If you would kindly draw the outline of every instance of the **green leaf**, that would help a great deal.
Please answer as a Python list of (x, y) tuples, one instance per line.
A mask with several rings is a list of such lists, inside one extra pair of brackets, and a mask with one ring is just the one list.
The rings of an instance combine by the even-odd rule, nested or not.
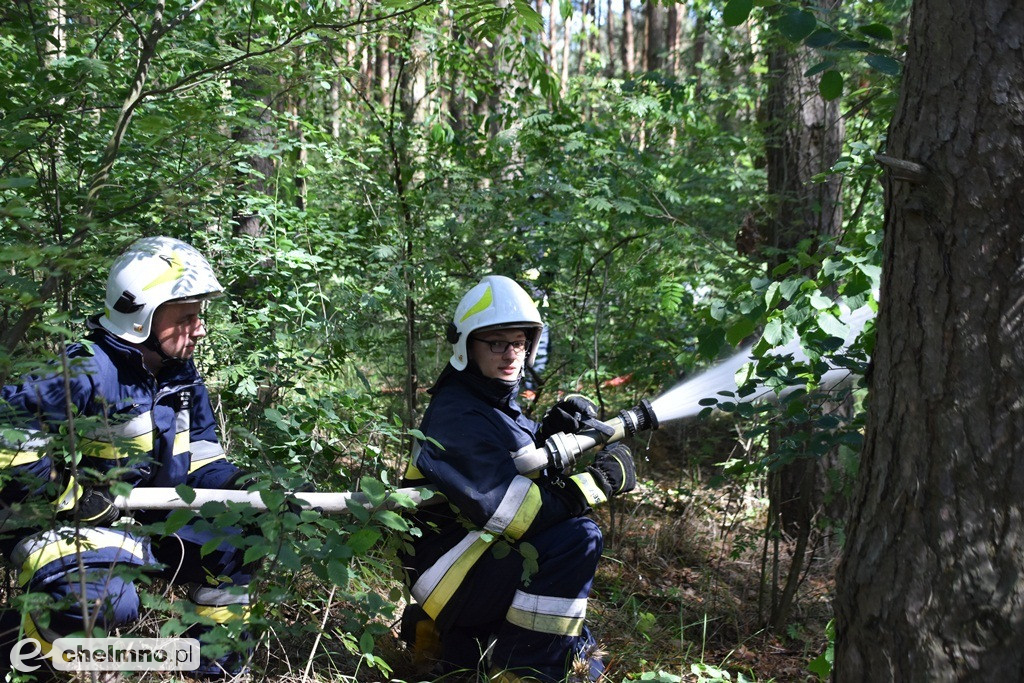
[(357, 555), (365, 554), (381, 537), (380, 532), (375, 529), (363, 528), (354, 533), (348, 540), (348, 544)]
[(728, 329), (726, 333), (726, 340), (731, 344), (735, 346), (752, 334), (755, 328), (755, 324), (753, 320), (748, 318), (741, 318)]
[(783, 36), (793, 42), (798, 42), (811, 35), (817, 27), (817, 20), (813, 13), (809, 11), (790, 8), (783, 17), (779, 20), (778, 27)]
[(824, 73), (819, 84), (819, 92), (825, 100), (833, 100), (841, 96), (843, 88), (843, 77), (837, 70), (829, 70)]
[(878, 40), (893, 41), (893, 34), (891, 29), (886, 25), (878, 23), (873, 23), (857, 27), (857, 30), (867, 36)]
[(388, 510), (380, 510), (374, 513), (374, 518), (382, 524), (387, 527), (397, 531), (404, 531), (408, 530), (409, 526), (408, 522), (395, 512)]
[(729, 0), (723, 11), (723, 22), (725, 26), (737, 26), (746, 21), (753, 7), (753, 0)]
[(329, 580), (336, 586), (343, 588), (347, 587), (352, 578), (352, 572), (347, 563), (342, 562), (332, 558), (327, 565), (327, 572)]
[(381, 504), (386, 496), (387, 490), (386, 486), (379, 480), (370, 476), (363, 476), (360, 480), (360, 488), (367, 496), (371, 505), (376, 506)]
[(870, 67), (884, 74), (892, 76), (898, 76), (901, 71), (901, 65), (897, 60), (881, 55), (876, 55), (872, 54), (867, 56), (865, 60)]
[(839, 320), (831, 313), (824, 313), (818, 317), (818, 324), (820, 328), (830, 336), (844, 338), (849, 330), (846, 325)]
[(810, 77), (831, 69), (834, 69), (836, 64), (834, 60), (830, 59), (826, 59), (808, 68), (804, 73), (805, 77)]
[(175, 487), (175, 490), (179, 497), (186, 503), (190, 504), (196, 499), (196, 494), (193, 488), (184, 484), (182, 484)]
[(809, 47), (823, 47), (831, 44), (837, 41), (841, 38), (840, 34), (828, 29), (821, 28), (815, 31), (803, 42)]
[(367, 631), (362, 634), (359, 641), (360, 650), (362, 654), (371, 654), (374, 647), (374, 640), (372, 635)]
[(174, 533), (188, 523), (194, 518), (194, 511), (187, 509), (179, 509), (171, 512), (165, 521), (163, 534), (169, 535)]
[(786, 330), (782, 320), (778, 318), (774, 318), (768, 322), (764, 329), (763, 339), (773, 346), (778, 346), (785, 343), (789, 339), (786, 339)]
[(770, 310), (776, 307), (782, 298), (781, 291), (781, 286), (779, 282), (772, 282), (767, 289), (765, 296), (765, 300), (767, 309)]

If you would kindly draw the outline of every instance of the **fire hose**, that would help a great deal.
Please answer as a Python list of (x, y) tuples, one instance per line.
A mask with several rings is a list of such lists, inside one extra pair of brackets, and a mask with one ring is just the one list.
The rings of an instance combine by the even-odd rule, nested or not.
[[(548, 438), (542, 446), (517, 454), (512, 458), (520, 475), (527, 475), (548, 468), (563, 470), (575, 464), (583, 454), (599, 446), (615, 442), (643, 431), (657, 429), (660, 423), (649, 402), (645, 399), (635, 407), (622, 411), (614, 418), (604, 423), (606, 429), (589, 428), (576, 433), (558, 433)], [(181, 496), (176, 488), (140, 487), (132, 490), (128, 495), (115, 497), (115, 505), (124, 511), (191, 509), (198, 510), (208, 503), (232, 503), (243, 504), (258, 510), (265, 510), (269, 507), (259, 491), (243, 491), (212, 489), (192, 489), (192, 495)], [(289, 493), (290, 501), (305, 509), (317, 509), (326, 514), (346, 514), (354, 507), (391, 509), (432, 505), (443, 501), (444, 497), (430, 487), (398, 488), (377, 501), (364, 492), (329, 492)]]

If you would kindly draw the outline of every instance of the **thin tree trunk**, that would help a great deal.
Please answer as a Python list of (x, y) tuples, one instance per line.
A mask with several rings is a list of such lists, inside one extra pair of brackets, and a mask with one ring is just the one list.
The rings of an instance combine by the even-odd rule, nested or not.
[(569, 64), (571, 51), (571, 22), (567, 19), (563, 21), (563, 35), (560, 78), (560, 92), (564, 95), (567, 91), (569, 75)]
[(615, 15), (613, 9), (614, 4), (612, 0), (608, 0), (606, 6), (606, 15), (605, 20), (607, 55), (606, 75), (613, 78), (616, 74), (615, 26)]
[(621, 53), (624, 75), (630, 76), (635, 73), (636, 69), (635, 58), (635, 34), (632, 5), (630, 0), (624, 0), (623, 19), (623, 34), (621, 46)]
[(549, 17), (547, 32), (548, 62), (549, 67), (554, 70), (557, 63), (557, 17), (556, 4), (554, 0), (548, 1)]
[(665, 67), (666, 73), (669, 77), (674, 78), (678, 75), (677, 68), (679, 57), (679, 9), (680, 5), (677, 3), (673, 3), (668, 6), (667, 17), (665, 32), (665, 49), (666, 53), (665, 60)]
[[(812, 57), (809, 48), (792, 46), (779, 38), (771, 47), (768, 59), (768, 85), (764, 109), (768, 191), (772, 199), (772, 211), (767, 221), (766, 243), (772, 248), (764, 253), (769, 272), (792, 256), (798, 244), (807, 239), (815, 242), (823, 237), (837, 234), (841, 227), (841, 186), (837, 177), (818, 183), (818, 176), (827, 172), (840, 155), (844, 130), (837, 101), (825, 101), (818, 92), (817, 79), (804, 76)], [(818, 482), (825, 480), (817, 474), (816, 464), (797, 461), (786, 465), (773, 474), (777, 484), (771, 491), (780, 497), (774, 503), (780, 518), (779, 530), (796, 542), (785, 588), (773, 608), (770, 626), (781, 630), (790, 611), (799, 572), (803, 568), (811, 530), (810, 522), (820, 501)], [(827, 9), (834, 12), (838, 7), (840, 0), (833, 0)]]

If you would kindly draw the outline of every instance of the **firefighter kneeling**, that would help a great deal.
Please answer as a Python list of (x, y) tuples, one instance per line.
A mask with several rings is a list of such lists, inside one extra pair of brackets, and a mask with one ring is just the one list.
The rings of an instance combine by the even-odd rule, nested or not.
[(525, 365), (532, 362), (543, 323), (534, 302), (518, 284), (502, 276), (486, 276), (462, 298), (447, 332), (453, 357), (429, 392), (432, 398), (419, 429), (428, 439), (417, 443), (403, 485), (432, 484), (447, 498), (449, 505), (421, 509), (414, 520), (423, 533), (404, 562), (411, 592), (416, 601), (403, 616), (403, 636), (422, 652), (429, 641), (438, 645), (434, 676), (463, 673), (470, 681), (485, 673), (497, 681), (598, 680), (604, 667), (585, 619), (588, 598), (603, 545), (600, 528), (586, 515), (592, 507), (635, 488), (634, 464), (629, 449), (620, 442), (599, 452), (586, 471), (573, 475), (550, 468), (525, 477), (516, 470), (514, 457), (543, 443), (552, 433), (576, 431), (594, 425), (595, 405), (580, 395), (556, 403), (540, 425), (525, 417), (515, 401)]

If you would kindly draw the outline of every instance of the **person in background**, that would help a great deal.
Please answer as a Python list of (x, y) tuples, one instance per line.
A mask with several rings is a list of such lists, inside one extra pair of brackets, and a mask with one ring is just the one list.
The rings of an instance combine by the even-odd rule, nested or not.
[[(10, 668), (10, 649), (19, 638), (35, 638), (46, 655), (57, 637), (73, 634), (101, 637), (138, 619), (140, 602), (133, 580), (141, 570), (156, 570), (179, 583), (191, 583), (192, 612), (209, 626), (246, 620), (250, 571), (240, 550), (224, 540), (205, 554), (199, 549), (217, 537), (214, 532), (186, 525), (167, 537), (143, 537), (122, 527), (110, 488), (115, 481), (134, 487), (244, 488), (250, 477), (227, 459), (218, 439), (210, 397), (191, 357), (207, 332), (202, 317), (204, 304), (224, 291), (204, 256), (189, 244), (169, 237), (146, 237), (135, 242), (114, 262), (108, 277), (104, 312), (89, 319), (86, 340), (70, 345), (52, 373), (25, 378), (20, 384), (3, 387), (0, 393), (0, 482), (0, 500), (7, 513), (0, 524), (2, 547), (26, 592), (49, 594), (54, 602), (49, 610), (23, 611), (6, 606), (0, 616), (3, 635), (0, 668)], [(202, 656), (197, 676), (218, 677), (240, 672), (244, 657), (238, 653), (216, 660)], [(45, 498), (53, 504), (25, 527), (31, 501)], [(167, 515), (157, 512), (140, 515), (141, 521), (160, 521)], [(239, 530), (218, 530), (221, 540)]]
[(417, 649), (438, 642), (434, 677), (461, 676), (475, 681), (483, 669), (497, 681), (596, 681), (604, 669), (594, 639), (584, 622), (593, 579), (603, 548), (601, 529), (587, 514), (590, 508), (635, 488), (635, 471), (629, 448), (619, 442), (598, 452), (591, 466), (577, 475), (551, 469), (525, 474), (518, 471), (514, 459), (558, 432), (573, 432), (595, 424), (596, 406), (581, 396), (568, 397), (553, 406), (539, 425), (523, 415), (516, 401), (525, 366), (533, 360), (543, 324), (533, 300), (514, 280), (489, 274), (463, 297), (447, 330), (453, 348), (452, 358), (428, 393), (432, 396), (419, 429), (427, 439), (418, 441), (404, 478), (404, 486), (434, 485), (449, 504), (420, 508), (414, 521), (422, 532), (404, 559), (408, 585), (415, 601), (403, 613), (403, 637)]

